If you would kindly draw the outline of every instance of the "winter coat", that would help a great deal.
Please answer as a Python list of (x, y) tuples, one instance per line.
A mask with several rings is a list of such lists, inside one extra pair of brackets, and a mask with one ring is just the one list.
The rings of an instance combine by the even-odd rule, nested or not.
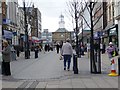
[(62, 55), (71, 55), (72, 57), (73, 51), (72, 47), (70, 43), (67, 42), (63, 44), (61, 52)]
[(109, 58), (112, 58), (112, 54), (111, 54), (114, 50), (115, 52), (115, 47), (113, 46), (110, 47), (109, 45), (106, 49), (106, 50), (108, 54)]
[(2, 58), (4, 62), (10, 62), (11, 60), (11, 50), (10, 46), (7, 46), (2, 52)]

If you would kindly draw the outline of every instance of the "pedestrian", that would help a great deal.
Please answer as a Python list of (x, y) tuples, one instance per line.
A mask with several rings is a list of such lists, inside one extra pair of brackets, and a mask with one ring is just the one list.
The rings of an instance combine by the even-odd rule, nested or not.
[(35, 58), (38, 58), (39, 46), (35, 46), (35, 50), (34, 48), (35, 54)]
[(39, 45), (39, 46), (39, 50), (41, 53), (42, 49), (41, 45)]
[(2, 61), (3, 59), (2, 64), (2, 74), (6, 76), (7, 76), (11, 75), (10, 65), (11, 57), (11, 50), (10, 46), (7, 41), (3, 41), (3, 45), (2, 56)]
[(50, 50), (50, 46), (51, 45), (47, 44), (47, 49), (48, 53)]
[(103, 45), (103, 50), (102, 54), (106, 52), (105, 51), (106, 46), (104, 42)]
[(87, 44), (85, 42), (84, 48), (84, 52), (87, 52)]
[(66, 62), (68, 62), (67, 70), (69, 71), (70, 69), (71, 58), (73, 54), (73, 49), (71, 44), (69, 42), (71, 41), (68, 39), (67, 38), (66, 43), (64, 43), (62, 47), (61, 54), (64, 58), (64, 70), (66, 70)]
[(108, 54), (109, 60), (113, 60), (112, 59), (114, 56), (115, 47), (112, 42), (110, 42), (108, 48), (107, 46), (106, 51)]
[(63, 41), (61, 41), (59, 46), (60, 50), (60, 52), (61, 52), (63, 44)]
[(21, 56), (20, 55), (20, 50), (21, 48), (18, 44), (16, 47), (17, 57)]
[(80, 48), (81, 46), (81, 55), (85, 56), (84, 55), (84, 46), (81, 42)]
[(20, 52), (17, 48), (17, 57), (19, 57)]
[(57, 51), (57, 55), (59, 53), (59, 49), (60, 47), (58, 42), (56, 46)]
[(46, 53), (48, 46), (47, 48), (47, 44), (45, 44), (45, 49), (44, 47), (45, 51)]
[(88, 59), (90, 56), (90, 43), (87, 43), (87, 49)]

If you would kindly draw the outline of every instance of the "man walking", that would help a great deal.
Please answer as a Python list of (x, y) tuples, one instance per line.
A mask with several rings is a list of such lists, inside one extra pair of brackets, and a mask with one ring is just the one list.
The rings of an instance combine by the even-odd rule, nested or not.
[(56, 46), (57, 53), (58, 55), (59, 51), (60, 46), (58, 42)]
[(69, 42), (71, 41), (68, 39), (67, 39), (66, 43), (63, 44), (61, 52), (61, 56), (62, 54), (64, 58), (64, 70), (66, 70), (66, 62), (68, 62), (68, 67), (67, 68), (69, 72), (70, 68), (71, 59), (73, 52), (72, 46)]

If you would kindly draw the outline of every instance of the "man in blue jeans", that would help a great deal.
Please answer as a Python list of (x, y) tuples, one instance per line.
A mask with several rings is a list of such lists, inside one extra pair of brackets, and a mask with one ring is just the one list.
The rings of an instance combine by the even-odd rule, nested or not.
[(67, 38), (66, 43), (63, 44), (61, 52), (61, 56), (62, 54), (64, 58), (64, 70), (66, 70), (66, 62), (68, 62), (68, 67), (67, 68), (69, 72), (70, 68), (71, 59), (73, 52), (72, 46), (69, 42), (71, 41), (68, 39)]

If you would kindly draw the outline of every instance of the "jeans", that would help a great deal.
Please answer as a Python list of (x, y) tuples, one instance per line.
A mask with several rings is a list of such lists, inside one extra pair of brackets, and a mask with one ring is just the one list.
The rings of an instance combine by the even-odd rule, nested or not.
[(63, 55), (64, 59), (64, 68), (66, 68), (66, 62), (68, 62), (68, 66), (67, 69), (70, 69), (71, 57), (71, 55)]

